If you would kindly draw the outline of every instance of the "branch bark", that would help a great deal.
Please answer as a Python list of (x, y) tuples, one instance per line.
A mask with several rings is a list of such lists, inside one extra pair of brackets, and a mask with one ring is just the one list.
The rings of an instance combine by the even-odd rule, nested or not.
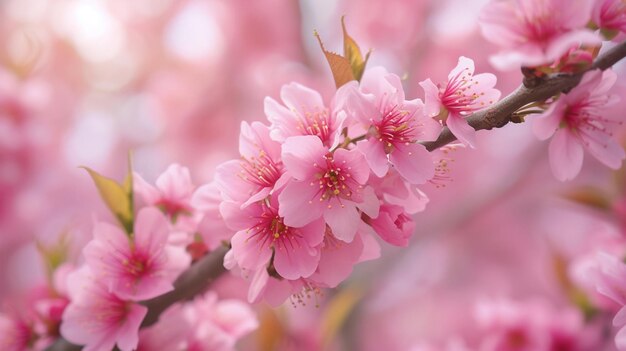
[[(487, 109), (479, 111), (467, 118), (468, 123), (476, 130), (499, 128), (509, 123), (512, 114), (522, 107), (530, 103), (545, 100), (559, 93), (568, 91), (578, 85), (584, 72), (574, 74), (556, 74), (548, 77), (532, 88), (528, 88), (523, 85), (519, 86), (515, 91)], [(148, 313), (141, 326), (147, 327), (157, 322), (161, 313), (176, 302), (190, 299), (205, 290), (213, 280), (223, 273), (223, 259), (226, 251), (225, 247), (219, 249), (207, 255), (194, 264), (175, 281), (173, 291), (153, 299), (141, 302), (144, 306), (148, 307)], [(612, 66), (626, 56), (626, 41), (612, 48), (598, 57), (590, 68), (604, 70)], [(426, 148), (431, 151), (457, 140), (448, 128), (444, 128), (436, 141), (423, 143)], [(78, 351), (83, 347), (74, 345), (61, 338), (45, 350), (47, 351)]]
[[(536, 86), (531, 88), (528, 88), (522, 84), (513, 92), (488, 108), (477, 112), (467, 118), (467, 123), (476, 130), (489, 130), (495, 128), (501, 128), (510, 122), (512, 114), (519, 109), (527, 104), (547, 99), (562, 92), (566, 92), (578, 85), (584, 72), (574, 74), (555, 74), (547, 77)], [(598, 69), (604, 70), (612, 66), (626, 56), (626, 42), (622, 42), (604, 53), (597, 58), (589, 70)], [(431, 142), (426, 142), (422, 143), (430, 152), (457, 139), (446, 126), (436, 140)]]

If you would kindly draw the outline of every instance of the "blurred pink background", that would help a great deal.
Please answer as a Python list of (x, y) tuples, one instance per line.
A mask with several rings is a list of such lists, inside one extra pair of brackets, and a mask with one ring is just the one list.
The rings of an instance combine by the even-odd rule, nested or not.
[[(340, 17), (345, 14), (347, 29), (364, 50), (373, 49), (368, 67), (380, 65), (403, 77), (408, 98), (423, 97), (418, 82), (427, 78), (442, 82), (462, 54), (475, 60), (477, 72), (495, 72), (498, 77), (497, 87), (506, 95), (522, 81), (520, 72), (496, 72), (487, 62), (496, 49), (479, 35), (477, 16), (485, 1), (437, 0), (244, 1), (160, 0), (5, 0), (0, 3), (0, 118), (0, 301), (8, 301), (44, 278), (34, 242), (52, 243), (65, 233), (71, 238), (74, 259), (80, 260), (80, 249), (90, 237), (93, 218), (110, 218), (86, 172), (78, 166), (87, 166), (120, 180), (126, 171), (127, 152), (132, 151), (135, 170), (151, 182), (173, 161), (190, 168), (196, 186), (210, 181), (216, 164), (237, 156), (237, 138), (240, 121), (264, 120), (263, 97), (277, 97), (281, 85), (295, 81), (319, 90), (327, 100), (335, 93), (332, 77), (312, 31), (318, 30), (327, 48), (341, 51)], [(580, 186), (595, 185), (615, 198), (624, 198), (623, 180), (587, 156), (582, 174), (572, 183), (554, 181), (547, 162), (547, 144), (532, 137), (530, 122), (478, 133), (479, 144), (476, 150), (460, 149), (452, 153), (451, 181), (440, 188), (429, 186), (424, 189), (432, 200), (427, 210), (417, 216), (417, 230), (408, 249), (385, 247), (381, 260), (362, 264), (347, 285), (360, 287), (359, 304), (334, 344), (338, 349), (379, 350), (417, 350), (423, 345), (443, 345), (456, 334), (471, 343), (478, 327), (472, 314), (480, 300), (540, 301), (556, 311), (572, 309), (554, 261), (572, 261), (592, 251), (599, 235), (609, 238), (623, 236), (624, 228), (613, 218), (563, 200), (561, 195)], [(283, 349), (316, 349), (319, 319), (325, 307), (292, 307), (288, 304), (277, 312), (261, 312), (280, 317)], [(240, 296), (236, 282), (224, 282), (218, 289), (222, 295)], [(243, 349), (262, 348), (258, 333), (245, 340)]]

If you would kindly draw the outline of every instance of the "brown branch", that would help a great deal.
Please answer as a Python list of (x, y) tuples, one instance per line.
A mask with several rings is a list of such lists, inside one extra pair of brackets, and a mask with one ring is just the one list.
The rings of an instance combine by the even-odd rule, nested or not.
[[(141, 327), (147, 327), (155, 324), (158, 320), (161, 313), (174, 304), (180, 301), (189, 300), (206, 289), (210, 284), (214, 280), (224, 272), (223, 261), (227, 248), (221, 247), (206, 255), (179, 276), (174, 283), (174, 290), (152, 299), (140, 302), (144, 306), (148, 307), (148, 312), (142, 323)], [(45, 350), (48, 351), (77, 351), (81, 350), (83, 346), (78, 346), (70, 343), (61, 337), (54, 343)]]
[[(522, 107), (530, 103), (541, 101), (545, 100), (562, 92), (566, 92), (578, 85), (584, 72), (574, 74), (555, 74), (547, 77), (534, 87), (530, 88), (521, 85), (513, 92), (495, 104), (486, 109), (476, 112), (467, 118), (468, 124), (477, 130), (500, 128), (511, 122), (511, 118), (512, 114)], [(610, 67), (625, 57), (626, 57), (626, 42), (623, 42), (608, 50), (597, 58), (590, 69), (599, 69), (604, 70)], [(436, 141), (422, 143), (430, 152), (457, 139), (445, 126)]]

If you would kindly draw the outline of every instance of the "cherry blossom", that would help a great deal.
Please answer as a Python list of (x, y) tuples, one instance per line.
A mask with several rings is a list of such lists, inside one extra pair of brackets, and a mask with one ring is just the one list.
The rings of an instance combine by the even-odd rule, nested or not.
[(233, 160), (224, 163), (217, 167), (215, 179), (220, 190), (226, 199), (237, 202), (245, 206), (263, 199), (273, 192), (275, 188), (280, 188), (288, 178), (282, 176), (284, 172), (283, 165), (280, 158), (280, 144), (270, 138), (270, 131), (268, 127), (259, 122), (247, 123), (242, 121), (239, 148), (242, 160)]
[(471, 59), (461, 56), (456, 67), (449, 73), (447, 82), (441, 86), (437, 86), (429, 79), (419, 82), (425, 93), (425, 112), (428, 116), (441, 118), (453, 134), (464, 144), (474, 147), (476, 142), (475, 130), (464, 120), (474, 112), (485, 108), (496, 102), (500, 96), (500, 91), (494, 88), (497, 79), (492, 73), (485, 73), (474, 75), (474, 63)]
[(623, 149), (612, 137), (612, 127), (623, 123), (620, 116), (606, 116), (606, 108), (616, 103), (620, 99), (616, 96), (608, 93), (618, 77), (611, 69), (603, 72), (596, 70), (586, 73), (579, 85), (550, 105), (548, 109), (539, 116), (534, 126), (535, 135), (543, 140), (552, 137), (549, 149), (549, 156), (551, 168), (556, 178), (562, 181), (572, 179), (579, 173), (582, 166), (584, 148), (605, 165), (613, 169), (619, 168), (626, 155)]
[(594, 0), (492, 0), (483, 9), (479, 23), (483, 34), (486, 39), (502, 47), (504, 51), (491, 57), (492, 64), (500, 70), (516, 68), (520, 66), (538, 66), (551, 63), (558, 59), (574, 46), (599, 44), (600, 40), (594, 33), (585, 28), (591, 17), (591, 12)]
[(241, 267), (253, 271), (267, 266), (273, 257), (273, 266), (280, 276), (292, 280), (302, 277), (308, 277), (314, 272), (319, 260), (320, 255), (318, 246), (324, 238), (324, 222), (319, 218), (299, 228), (289, 227), (279, 214), (280, 210), (276, 195), (267, 201), (258, 202), (240, 210), (236, 203), (222, 202), (221, 211), (225, 221), (233, 230), (237, 230), (231, 241), (234, 258)]
[(371, 197), (372, 193), (364, 188), (369, 175), (369, 169), (363, 155), (355, 150), (338, 149), (333, 154), (323, 145), (320, 139), (312, 136), (290, 137), (284, 142), (282, 157), (288, 172), (294, 180), (288, 184), (279, 196), (280, 207), (279, 213), (284, 219), (286, 225), (297, 227), (303, 226), (323, 216), (325, 221), (330, 227), (336, 237), (349, 243), (354, 238), (360, 221), (360, 209), (376, 218), (378, 210), (378, 201)]
[(399, 77), (389, 73), (382, 67), (376, 67), (365, 72), (358, 91), (353, 87), (352, 94), (348, 95), (348, 107), (352, 117), (357, 120), (365, 134), (365, 139), (357, 143), (357, 148), (365, 157), (373, 173), (379, 177), (383, 177), (388, 172), (390, 163), (406, 180), (414, 184), (422, 184), (432, 177), (434, 173), (434, 166), (428, 151), (416, 141), (434, 140), (438, 135), (441, 128), (440, 124), (423, 113), (423, 103), (418, 99), (406, 101), (404, 91)]
[(141, 210), (136, 219), (134, 232), (130, 238), (118, 227), (103, 222), (97, 223), (94, 229), (94, 239), (85, 247), (84, 252), (86, 261), (96, 275), (111, 292), (123, 299), (131, 299), (137, 301), (148, 299), (157, 296), (173, 289), (173, 281), (189, 264), (190, 258), (181, 247), (167, 244), (168, 236), (168, 225), (164, 216), (154, 208), (149, 207)]
[(68, 283), (72, 301), (65, 311), (63, 317), (63, 322), (61, 326), (61, 333), (68, 341), (85, 346), (84, 351), (107, 351), (112, 349), (116, 343), (120, 350), (125, 351), (135, 350), (138, 343), (138, 333), (140, 325), (147, 312), (147, 307), (120, 298), (98, 279), (87, 265), (70, 275)]
[(333, 145), (341, 131), (343, 119), (345, 118), (345, 112), (329, 110), (325, 105), (319, 93), (311, 89), (296, 83), (293, 83), (282, 86), (280, 93), (284, 106), (279, 103), (275, 100), (269, 97), (265, 98), (265, 113), (268, 119), (271, 123), (271, 138), (282, 143), (290, 136), (313, 135), (319, 137), (323, 144), (327, 146)]

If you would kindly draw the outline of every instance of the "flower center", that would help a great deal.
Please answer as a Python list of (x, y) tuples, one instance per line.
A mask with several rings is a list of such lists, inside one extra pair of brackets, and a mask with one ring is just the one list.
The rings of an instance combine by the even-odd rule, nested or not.
[(479, 94), (473, 91), (472, 87), (478, 84), (470, 73), (468, 68), (466, 68), (450, 79), (447, 84), (445, 89), (440, 89), (440, 99), (443, 106), (450, 111), (460, 113), (470, 113), (485, 106), (477, 106), (473, 103), (481, 96), (484, 95), (484, 91)]
[(305, 112), (303, 118), (299, 119), (297, 127), (298, 130), (305, 135), (316, 135), (325, 143), (329, 140), (332, 129), (330, 117), (327, 109), (324, 108), (313, 112)]
[[(349, 199), (352, 197), (353, 192), (349, 184), (352, 180), (349, 167), (341, 167), (346, 165), (344, 160), (343, 164), (345, 165), (339, 166), (335, 164), (332, 154), (329, 153), (324, 157), (326, 165), (322, 166), (315, 164), (313, 165), (320, 170), (316, 175), (318, 181), (320, 201), (328, 200), (334, 197)], [(311, 186), (316, 185), (312, 181)]]
[(241, 165), (241, 171), (239, 175), (242, 179), (262, 187), (272, 187), (280, 177), (282, 174), (282, 165), (273, 161), (263, 150), (260, 150), (258, 157), (253, 157), (249, 159), (243, 158)]
[(385, 153), (390, 154), (399, 144), (403, 144), (407, 145), (416, 141), (414, 120), (413, 115), (407, 111), (398, 109), (394, 106), (388, 111), (384, 115), (380, 123), (374, 126), (376, 136), (380, 142), (384, 143)]

